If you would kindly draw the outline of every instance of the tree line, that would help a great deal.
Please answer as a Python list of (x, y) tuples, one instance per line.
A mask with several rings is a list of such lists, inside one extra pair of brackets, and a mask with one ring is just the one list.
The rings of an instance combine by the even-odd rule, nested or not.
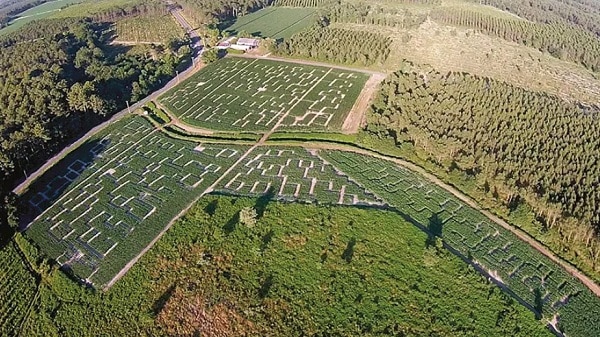
[(581, 29), (562, 23), (554, 23), (548, 24), (531, 22), (518, 19), (505, 19), (475, 11), (454, 8), (432, 9), (431, 18), (436, 21), (445, 24), (466, 27), (513, 42), (517, 42), (550, 54), (560, 59), (580, 64), (593, 71), (600, 72), (600, 39), (594, 35)]
[(535, 210), (539, 222), (547, 229), (556, 228), (562, 233), (566, 246), (575, 241), (587, 246), (587, 255), (582, 257), (595, 267), (600, 258), (600, 241), (596, 238), (600, 227), (600, 190), (597, 185), (600, 174), (600, 163), (597, 159), (600, 148), (600, 106), (589, 106), (584, 109), (578, 104), (568, 102), (544, 93), (533, 92), (488, 78), (453, 72), (421, 71), (409, 65), (405, 69), (394, 73), (384, 82), (373, 107), (367, 131), (378, 137), (392, 137), (397, 144), (410, 144), (427, 155), (430, 160), (449, 170), (457, 170), (481, 182), (486, 192), (503, 201), (509, 210), (515, 210), (523, 202)]
[(203, 25), (216, 26), (218, 23), (234, 19), (239, 16), (245, 15), (273, 4), (274, 0), (178, 0), (177, 3), (182, 9), (184, 15), (196, 29)]
[(510, 12), (528, 20), (540, 23), (567, 23), (588, 31), (600, 37), (600, 2), (591, 0), (538, 0), (534, 1), (524, 0), (485, 0), (484, 4), (493, 6), (502, 10)]
[[(37, 167), (65, 145), (118, 110), (124, 108), (127, 101), (132, 102), (138, 100), (175, 75), (175, 71), (181, 59), (171, 51), (155, 51), (155, 55), (114, 53), (109, 49), (100, 25), (87, 19), (58, 19), (35, 22), (0, 40), (0, 140), (0, 197), (2, 198), (26, 172)], [(188, 59), (189, 55), (179, 55)]]
[(322, 28), (316, 27), (296, 34), (290, 39), (285, 40), (277, 46), (276, 53), (282, 56), (287, 56), (314, 59), (324, 61), (365, 66), (384, 63), (390, 52), (391, 39), (380, 34), (369, 32), (327, 27)]
[[(384, 7), (380, 5), (360, 2), (356, 3), (344, 2), (338, 0), (323, 8), (321, 16), (325, 17), (328, 21), (333, 22), (364, 24), (369, 24), (403, 28), (415, 28), (421, 25), (427, 18), (427, 14), (414, 12), (407, 8), (394, 8)], [(426, 3), (429, 2), (425, 0), (418, 3)], [(431, 2), (437, 2), (432, 0)]]

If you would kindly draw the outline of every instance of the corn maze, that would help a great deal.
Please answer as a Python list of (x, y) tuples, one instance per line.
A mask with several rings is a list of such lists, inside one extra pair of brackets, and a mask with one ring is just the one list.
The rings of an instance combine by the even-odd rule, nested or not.
[(135, 116), (120, 121), (70, 157), (65, 158), (64, 162), (38, 180), (26, 197), (31, 214), (38, 215), (25, 233), (35, 241), (56, 261), (93, 285), (102, 285), (108, 281), (149, 243), (177, 214), (202, 193), (235, 162), (246, 149), (240, 146), (205, 145), (172, 139), (154, 129), (143, 117)]
[(328, 204), (360, 205), (367, 206), (383, 204), (373, 194), (361, 187), (347, 176), (320, 158), (313, 152), (309, 152), (301, 148), (271, 147), (263, 147), (256, 149), (237, 166), (222, 182), (218, 190), (223, 193), (250, 196), (270, 195), (274, 199), (291, 202), (295, 201)]
[(194, 126), (217, 130), (236, 131), (269, 131), (283, 118), (280, 127), (283, 129), (301, 131), (333, 131), (340, 130), (347, 115), (350, 111), (368, 78), (366, 74), (329, 68), (317, 67), (265, 60), (236, 58), (228, 58), (209, 66), (188, 79), (161, 98), (160, 102), (185, 123)]
[(439, 233), (445, 243), (484, 270), (501, 285), (511, 290), (531, 308), (548, 317), (565, 310), (570, 311), (574, 309), (567, 307), (579, 297), (588, 301), (586, 305), (598, 308), (600, 301), (584, 286), (560, 267), (513, 234), (490, 220), (478, 211), (465, 204), (448, 192), (410, 171), (389, 162), (357, 154), (333, 151), (326, 151), (318, 154), (347, 173), (386, 202), (419, 224), (432, 230), (432, 226), (439, 225)]

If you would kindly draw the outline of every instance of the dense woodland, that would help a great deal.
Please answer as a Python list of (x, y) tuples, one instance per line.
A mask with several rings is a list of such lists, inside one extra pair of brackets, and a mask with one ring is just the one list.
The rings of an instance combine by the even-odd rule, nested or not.
[(534, 23), (517, 19), (503, 19), (471, 10), (439, 8), (431, 12), (432, 19), (445, 24), (454, 25), (470, 28), (514, 42), (520, 43), (539, 50), (543, 52), (547, 52), (556, 57), (564, 60), (580, 64), (593, 71), (600, 72), (600, 39), (593, 34), (567, 24), (559, 23), (544, 24), (540, 23)]
[(365, 31), (358, 31), (326, 27), (324, 28), (316, 28), (295, 34), (292, 38), (278, 45), (276, 51), (279, 55), (314, 59), (324, 61), (365, 66), (384, 63), (390, 52), (389, 46), (391, 43), (390, 39), (382, 35)]
[(2, 189), (10, 189), (16, 179), (26, 171), (39, 165), (68, 142), (124, 106), (126, 101), (135, 102), (172, 77), (180, 59), (172, 52), (155, 52), (151, 54), (128, 54), (116, 53), (107, 46), (102, 26), (86, 20), (73, 19), (48, 20), (27, 26), (22, 30), (0, 40), (0, 147), (0, 176)]
[(407, 66), (406, 70), (396, 72), (386, 80), (373, 108), (373, 117), (368, 127), (369, 131), (382, 137), (392, 135), (398, 144), (409, 143), (429, 154), (430, 158), (450, 170), (458, 169), (485, 182), (485, 189), (503, 199), (508, 207), (515, 208), (523, 200), (532, 205), (538, 214), (538, 219), (548, 228), (565, 225), (565, 218), (577, 218), (579, 223), (576, 231), (563, 233), (566, 238), (587, 242), (589, 258), (596, 263), (600, 258), (600, 245), (592, 238), (600, 229), (600, 191), (598, 184), (600, 165), (596, 157), (600, 150), (600, 107), (588, 107), (584, 111), (578, 104), (565, 102), (556, 97), (541, 93), (532, 92), (490, 79), (462, 73), (441, 73), (434, 71), (420, 71)]

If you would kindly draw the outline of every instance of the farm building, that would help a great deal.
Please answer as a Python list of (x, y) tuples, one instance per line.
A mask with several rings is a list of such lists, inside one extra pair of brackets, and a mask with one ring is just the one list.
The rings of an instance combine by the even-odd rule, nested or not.
[(247, 46), (251, 48), (254, 48), (259, 46), (259, 41), (258, 39), (248, 38), (239, 38), (236, 45)]

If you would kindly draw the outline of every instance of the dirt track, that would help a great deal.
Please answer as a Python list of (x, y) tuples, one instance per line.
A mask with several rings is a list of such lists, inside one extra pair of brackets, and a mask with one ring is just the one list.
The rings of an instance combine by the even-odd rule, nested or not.
[(366, 83), (358, 98), (348, 115), (342, 127), (342, 133), (349, 134), (354, 134), (359, 131), (360, 127), (364, 125), (366, 121), (365, 119), (368, 108), (380, 83), (385, 79), (386, 75), (377, 73), (372, 75)]

